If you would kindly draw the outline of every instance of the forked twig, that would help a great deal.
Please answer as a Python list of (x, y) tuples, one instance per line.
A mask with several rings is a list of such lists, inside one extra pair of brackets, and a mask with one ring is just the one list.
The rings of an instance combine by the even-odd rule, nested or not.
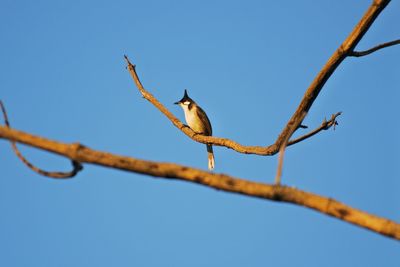
[(335, 126), (338, 125), (336, 118), (341, 115), (342, 112), (339, 112), (335, 114), (332, 114), (331, 119), (328, 121), (327, 122), (325, 118), (324, 120), (320, 126), (312, 131), (306, 134), (291, 140), (288, 143), (288, 145), (292, 145), (296, 143), (300, 142), (314, 135), (323, 130), (327, 130), (333, 126), (335, 130)]

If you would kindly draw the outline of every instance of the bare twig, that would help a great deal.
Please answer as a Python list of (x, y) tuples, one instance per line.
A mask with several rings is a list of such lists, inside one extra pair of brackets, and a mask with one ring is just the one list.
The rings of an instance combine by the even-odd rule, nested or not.
[(88, 163), (121, 170), (170, 179), (177, 179), (202, 185), (228, 192), (275, 201), (285, 202), (306, 207), (322, 213), (395, 239), (400, 240), (400, 224), (390, 220), (373, 215), (351, 207), (332, 199), (307, 192), (295, 188), (284, 186), (277, 186), (249, 181), (222, 174), (213, 173), (185, 166), (169, 163), (162, 163), (142, 160), (130, 157), (121, 156), (100, 151), (93, 150), (78, 143), (72, 144), (63, 143), (51, 140), (13, 129), (4, 126), (0, 126), (0, 138), (21, 143), (64, 156), (76, 162)]
[(341, 115), (342, 112), (339, 112), (335, 114), (332, 114), (331, 119), (328, 121), (324, 120), (320, 126), (312, 131), (304, 135), (289, 141), (288, 144), (288, 145), (292, 145), (310, 137), (314, 135), (323, 130), (327, 130), (331, 127), (333, 126), (335, 128), (336, 125), (338, 125), (336, 118)]
[[(11, 140), (11, 145), (13, 150), (19, 159), (29, 168), (37, 173), (48, 177), (55, 178), (62, 178), (60, 179), (70, 178), (74, 177), (79, 171), (83, 169), (82, 165), (78, 162), (73, 160), (72, 161), (73, 170), (69, 172), (51, 172), (45, 171), (35, 166), (24, 157), (21, 153), (17, 147), (15, 142)], [(6, 127), (10, 129), (10, 125), (5, 107), (1, 100), (0, 101), (0, 107), (3, 114), (4, 119)]]
[(383, 43), (364, 51), (354, 51), (349, 54), (349, 56), (356, 57), (360, 57), (368, 55), (376, 51), (381, 49), (399, 44), (400, 44), (400, 39), (389, 42)]

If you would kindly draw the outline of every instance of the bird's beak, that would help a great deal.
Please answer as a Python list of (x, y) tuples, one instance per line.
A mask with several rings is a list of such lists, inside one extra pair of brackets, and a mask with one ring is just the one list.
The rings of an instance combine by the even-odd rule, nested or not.
[(178, 105), (180, 104), (180, 102), (176, 102), (173, 104)]

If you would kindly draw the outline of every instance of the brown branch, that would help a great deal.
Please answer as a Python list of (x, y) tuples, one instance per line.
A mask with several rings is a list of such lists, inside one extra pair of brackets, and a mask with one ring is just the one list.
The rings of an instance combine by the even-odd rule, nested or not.
[(333, 126), (335, 130), (335, 126), (338, 125), (336, 118), (341, 115), (342, 112), (339, 112), (335, 114), (332, 114), (331, 119), (328, 121), (325, 119), (319, 127), (308, 133), (295, 139), (289, 141), (288, 144), (288, 145), (292, 145), (302, 141), (314, 135), (323, 130), (327, 130)]
[[(15, 142), (14, 141), (10, 141), (12, 148), (14, 152), (21, 161), (29, 168), (35, 172), (42, 175), (52, 178), (61, 178), (59, 179), (71, 178), (75, 176), (79, 171), (83, 169), (82, 165), (78, 162), (72, 160), (72, 164), (73, 168), (74, 169), (69, 172), (49, 172), (41, 169), (35, 166), (24, 157), (21, 153), (17, 147)], [(5, 107), (1, 100), (0, 101), (0, 108), (3, 114), (4, 119), (6, 127), (10, 129), (10, 125)]]
[(389, 42), (383, 43), (364, 51), (354, 51), (349, 54), (349, 56), (356, 57), (360, 57), (368, 55), (376, 51), (381, 49), (399, 44), (400, 44), (400, 39)]
[[(213, 144), (213, 145), (226, 147), (234, 150), (240, 153), (249, 154), (254, 154), (258, 155), (267, 156), (274, 155), (279, 152), (279, 147), (275, 144), (270, 145), (265, 147), (261, 146), (248, 146), (242, 145), (232, 140), (226, 138), (222, 138), (211, 136), (207, 136), (196, 134), (191, 128), (186, 126), (178, 119), (162, 104), (149, 92), (144, 88), (137, 74), (135, 65), (131, 63), (127, 56), (125, 54), (125, 58), (127, 63), (127, 67), (138, 89), (144, 98), (154, 105), (157, 109), (161, 111), (176, 127), (193, 140), (201, 143), (208, 144)], [(301, 141), (298, 141), (293, 143), (289, 142), (288, 146), (292, 145)], [(301, 142), (302, 141), (313, 135), (308, 135), (310, 136), (302, 138)]]
[[(386, 7), (390, 0), (375, 0), (371, 5), (362, 18), (350, 34), (330, 58), (311, 84), (305, 93), (297, 109), (288, 122), (278, 137), (274, 144), (265, 147), (261, 146), (245, 146), (229, 139), (209, 136), (198, 135), (183, 124), (150, 93), (144, 88), (136, 72), (135, 67), (129, 60), (127, 56), (125, 56), (128, 65), (128, 69), (136, 85), (143, 96), (146, 99), (159, 109), (175, 126), (192, 139), (201, 143), (210, 144), (227, 147), (241, 153), (262, 155), (266, 156), (276, 154), (280, 149), (283, 143), (287, 141), (300, 126), (306, 115), (328, 79), (344, 59), (351, 54), (355, 47), (384, 8)], [(312, 136), (311, 135), (287, 144), (288, 146), (304, 140)]]
[(127, 67), (138, 89), (144, 98), (154, 105), (157, 109), (161, 111), (173, 124), (185, 134), (192, 139), (198, 142), (206, 144), (212, 144), (218, 146), (224, 146), (232, 149), (238, 152), (248, 154), (267, 155), (271, 155), (276, 154), (278, 150), (273, 146), (266, 147), (256, 146), (245, 146), (238, 143), (229, 139), (223, 138), (219, 138), (211, 136), (207, 136), (196, 134), (191, 128), (186, 126), (178, 119), (166, 108), (149, 92), (144, 88), (137, 74), (136, 69), (136, 65), (132, 64), (125, 54), (125, 58), (127, 63)]
[(274, 143), (279, 147), (292, 135), (304, 119), (316, 98), (317, 98), (324, 85), (336, 69), (345, 58), (350, 55), (356, 46), (381, 12), (391, 0), (374, 0), (373, 2), (353, 30), (340, 46), (333, 54), (322, 69), (315, 78), (307, 90), (297, 109), (288, 122), (277, 139), (278, 140)]
[[(290, 138), (296, 130), (300, 127), (302, 122), (306, 116), (313, 103), (319, 94), (326, 82), (344, 59), (352, 53), (355, 47), (373, 23), (382, 10), (386, 7), (390, 0), (374, 0), (373, 2), (362, 18), (350, 34), (330, 58), (311, 84), (307, 90), (297, 109), (288, 122), (276, 140), (275, 145), (280, 148), (278, 165), (277, 169), (277, 173), (275, 178), (276, 184), (280, 184), (285, 149), (286, 149)], [(305, 139), (297, 139), (298, 142)]]
[(137, 159), (94, 150), (77, 143), (73, 144), (67, 144), (51, 140), (13, 129), (4, 126), (0, 126), (0, 138), (21, 143), (66, 157), (77, 162), (88, 163), (116, 169), (158, 177), (180, 180), (190, 182), (233, 193), (275, 201), (285, 202), (306, 207), (322, 213), (395, 239), (400, 240), (400, 224), (390, 220), (373, 215), (346, 205), (333, 199), (321, 196), (294, 188), (285, 186), (279, 186), (249, 181), (222, 174), (211, 173), (197, 169), (170, 163), (162, 163)]

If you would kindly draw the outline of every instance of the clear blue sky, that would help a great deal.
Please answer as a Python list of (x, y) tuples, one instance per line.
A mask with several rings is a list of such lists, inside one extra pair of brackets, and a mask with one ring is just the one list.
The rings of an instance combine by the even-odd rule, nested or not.
[[(126, 70), (123, 55), (127, 54), (136, 65), (144, 86), (182, 120), (183, 111), (172, 103), (182, 98), (184, 88), (208, 112), (216, 136), (230, 138), (246, 145), (267, 145), (272, 143), (297, 106), (304, 92), (318, 71), (355, 25), (369, 5), (369, 1), (189, 1), (33, 1), (1, 0), (0, 5), (0, 97), (6, 105), (11, 123), (15, 128), (64, 142), (80, 142), (92, 148), (139, 158), (176, 163), (207, 169), (206, 146), (194, 142), (180, 132), (157, 110), (140, 96)], [(88, 165), (76, 178), (65, 181), (54, 180), (37, 175), (22, 165), (12, 152), (7, 142), (0, 140), (0, 266), (340, 266), (400, 266), (400, 243), (390, 239), (301, 207), (230, 194), (188, 183), (159, 179)], [(400, 46), (386, 49), (364, 58), (346, 60), (328, 82), (304, 122), (313, 129), (333, 113), (343, 111), (336, 131), (330, 130), (290, 148), (287, 153), (283, 179), (285, 184), (330, 197), (374, 214), (400, 221), (400, 126), (398, 122), (400, 91)], [(278, 158), (241, 155), (225, 148), (216, 147), (216, 171), (251, 180), (272, 183)], [(400, 3), (394, 0), (381, 15), (357, 48), (366, 49), (376, 44), (400, 38)], [(71, 165), (63, 158), (21, 146), (23, 153), (38, 166), (48, 170), (69, 170)]]

